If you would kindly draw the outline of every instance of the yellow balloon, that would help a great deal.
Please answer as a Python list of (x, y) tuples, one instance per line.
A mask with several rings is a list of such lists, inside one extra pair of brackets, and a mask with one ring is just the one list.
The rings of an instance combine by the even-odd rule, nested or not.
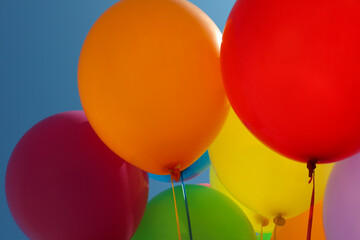
[(80, 56), (78, 68), (78, 85), (82, 105), (92, 127), (106, 145), (125, 160), (146, 171), (156, 174), (169, 174), (172, 169), (184, 170), (204, 153), (220, 131), (228, 113), (229, 107), (222, 81), (220, 67), (220, 54), (221, 32), (210, 18), (196, 6), (185, 0), (122, 0), (111, 7), (97, 20), (86, 37)]
[[(290, 160), (269, 149), (252, 135), (241, 122), (232, 110), (221, 132), (209, 149), (210, 159), (217, 175), (228, 191), (240, 202), (250, 209), (270, 219), (280, 215), (285, 218), (293, 217), (309, 209), (312, 190), (312, 184), (309, 184), (308, 170), (305, 164)], [(316, 187), (315, 200), (318, 201), (323, 198), (326, 183), (333, 164), (318, 164), (315, 171)]]
[[(226, 189), (217, 177), (213, 167), (210, 167), (210, 175), (209, 173), (211, 189), (212, 188), (213, 188), (221, 192), (237, 203), (240, 208), (241, 208), (248, 218), (252, 225), (256, 233), (261, 233), (261, 227), (264, 222), (263, 230), (262, 228), (263, 233), (272, 233), (274, 228), (274, 225), (271, 219), (268, 219), (260, 215), (249, 209), (242, 204), (233, 197)], [(267, 225), (264, 223), (267, 222)]]

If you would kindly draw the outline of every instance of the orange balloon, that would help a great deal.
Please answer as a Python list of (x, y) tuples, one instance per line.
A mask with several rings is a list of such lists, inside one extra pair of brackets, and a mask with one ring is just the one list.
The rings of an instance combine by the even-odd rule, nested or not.
[(109, 148), (132, 164), (148, 172), (156, 174), (169, 174), (170, 169), (178, 168), (182, 170), (190, 165), (205, 152), (220, 130), (228, 113), (229, 106), (222, 83), (219, 58), (220, 53), (221, 32), (209, 17), (192, 3), (184, 0), (123, 0), (110, 7), (97, 21), (88, 33), (81, 52), (78, 69), (78, 84), (82, 105), (90, 123), (98, 135)]
[[(296, 217), (286, 220), (286, 224), (282, 227), (277, 225), (276, 232), (276, 240), (305, 240), (307, 236), (307, 232), (309, 216), (309, 211), (307, 211)], [(326, 240), (324, 230), (322, 217), (323, 213), (322, 209), (323, 205), (323, 201), (321, 201), (314, 205), (314, 212), (312, 230), (311, 239), (318, 240)]]

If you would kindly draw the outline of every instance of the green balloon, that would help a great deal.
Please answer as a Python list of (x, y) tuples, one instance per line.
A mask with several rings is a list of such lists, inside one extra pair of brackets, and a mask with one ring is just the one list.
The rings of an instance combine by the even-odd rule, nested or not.
[[(222, 239), (231, 240), (256, 240), (256, 236), (252, 226), (246, 216), (238, 206), (238, 205), (222, 193), (208, 187), (196, 185), (186, 185), (186, 188), (192, 233), (194, 240), (218, 240)], [(148, 204), (144, 216), (140, 225), (132, 239), (135, 240), (178, 240), (178, 236), (176, 219), (172, 189), (170, 188), (161, 193), (152, 199)], [(181, 237), (182, 240), (190, 239), (189, 235), (185, 204), (181, 186), (177, 186), (175, 191), (179, 217)]]

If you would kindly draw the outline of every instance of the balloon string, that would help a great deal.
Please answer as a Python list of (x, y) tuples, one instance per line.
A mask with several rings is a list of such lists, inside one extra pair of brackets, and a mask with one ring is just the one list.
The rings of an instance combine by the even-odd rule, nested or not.
[(181, 240), (181, 236), (180, 229), (179, 219), (177, 207), (176, 200), (175, 192), (174, 188), (173, 179), (171, 176), (171, 181), (173, 194), (174, 202), (175, 211), (177, 224), (178, 238), (180, 240)]
[(277, 226), (275, 223), (274, 232), (274, 236), (273, 240), (276, 240), (276, 236)]
[(276, 240), (276, 236), (277, 226), (284, 226), (286, 224), (286, 220), (281, 216), (281, 214), (279, 215), (273, 219), (274, 225), (275, 223), (274, 232), (274, 240)]
[(309, 213), (308, 229), (307, 232), (307, 240), (311, 240), (312, 224), (313, 220), (314, 208), (315, 188), (315, 172), (313, 172), (309, 183), (313, 182), (313, 187), (311, 201)]
[(263, 240), (263, 223), (261, 223), (261, 228), (260, 235), (260, 239)]
[(192, 240), (192, 233), (190, 221), (190, 216), (188, 206), (187, 196), (184, 182), (183, 177), (183, 175), (181, 171), (180, 174), (182, 185), (183, 195), (185, 203), (186, 211), (187, 215), (188, 225), (190, 240)]

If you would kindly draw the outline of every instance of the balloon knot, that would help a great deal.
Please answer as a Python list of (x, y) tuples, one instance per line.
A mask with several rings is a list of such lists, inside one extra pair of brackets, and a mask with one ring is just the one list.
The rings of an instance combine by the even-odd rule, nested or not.
[(273, 219), (274, 224), (278, 226), (284, 226), (286, 224), (286, 220), (280, 215), (279, 215)]
[(174, 168), (170, 169), (170, 173), (171, 177), (174, 181), (178, 182), (180, 179), (181, 173), (180, 175), (181, 170), (180, 172), (180, 168), (181, 167), (177, 166)]
[(269, 220), (267, 218), (263, 217), (262, 218), (262, 226), (264, 227), (269, 225)]
[(309, 160), (307, 163), (307, 167), (309, 171), (309, 176), (310, 178), (309, 183), (311, 183), (313, 178), (314, 171), (316, 168), (316, 163), (319, 161), (315, 160)]

